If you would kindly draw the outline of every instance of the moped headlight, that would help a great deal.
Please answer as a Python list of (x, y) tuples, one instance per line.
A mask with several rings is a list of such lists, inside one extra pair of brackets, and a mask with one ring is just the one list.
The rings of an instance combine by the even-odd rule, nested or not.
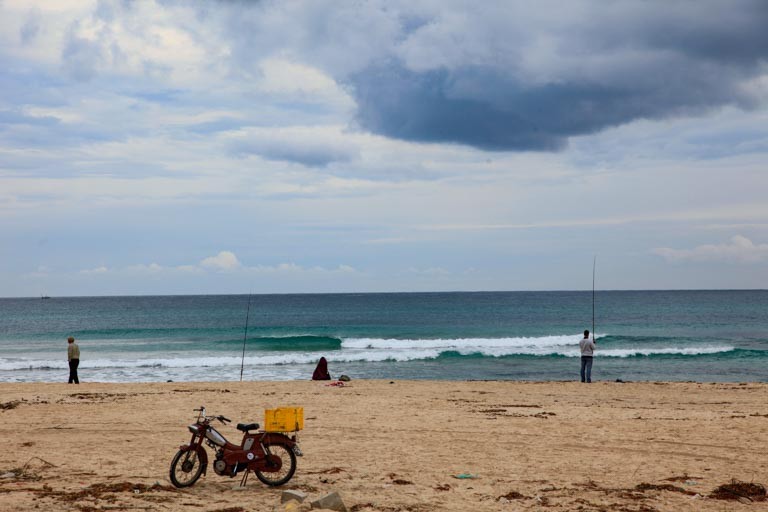
[(200, 431), (199, 432), (199, 427), (197, 424), (193, 424), (188, 426), (189, 431), (193, 434), (198, 435), (199, 435)]

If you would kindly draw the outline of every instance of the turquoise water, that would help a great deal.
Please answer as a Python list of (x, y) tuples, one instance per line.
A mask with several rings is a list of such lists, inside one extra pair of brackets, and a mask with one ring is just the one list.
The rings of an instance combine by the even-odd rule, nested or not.
[[(530, 292), (266, 295), (106, 297), (0, 299), (0, 381), (66, 381), (66, 336), (76, 336), (81, 349), (81, 381), (210, 381), (239, 380), (241, 363), (245, 380), (307, 379), (321, 355), (327, 357), (332, 375), (346, 374), (354, 378), (573, 380), (578, 377), (578, 341), (592, 323), (592, 292)], [(596, 326), (599, 345), (592, 377), (598, 380), (768, 381), (768, 291), (614, 291), (596, 293)], [(247, 338), (245, 330), (249, 299)]]

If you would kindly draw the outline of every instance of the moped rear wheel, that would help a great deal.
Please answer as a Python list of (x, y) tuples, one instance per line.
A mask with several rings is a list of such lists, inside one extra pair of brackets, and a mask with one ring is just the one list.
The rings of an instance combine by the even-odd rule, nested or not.
[(200, 477), (204, 469), (202, 461), (197, 450), (179, 450), (173, 458), (170, 468), (170, 480), (177, 488), (187, 487), (193, 485)]
[(254, 471), (259, 480), (269, 486), (279, 486), (285, 484), (291, 479), (295, 472), (297, 463), (295, 454), (291, 448), (283, 444), (268, 444), (265, 445), (268, 458), (275, 457), (279, 458), (281, 462), (280, 468), (275, 471), (259, 470)]

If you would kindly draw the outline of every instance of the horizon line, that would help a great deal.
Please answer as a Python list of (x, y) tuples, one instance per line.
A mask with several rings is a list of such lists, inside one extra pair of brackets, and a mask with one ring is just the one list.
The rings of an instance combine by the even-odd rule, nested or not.
[[(140, 294), (90, 295), (62, 295), (18, 296), (0, 296), (0, 300), (7, 299), (34, 299), (38, 300), (60, 298), (117, 298), (140, 297), (190, 297), (213, 296), (279, 296), (302, 295), (379, 295), (432, 294), (466, 294), (539, 293), (562, 293), (566, 292), (581, 293), (592, 293), (593, 289), (544, 289), (542, 290), (461, 290), (439, 291), (393, 291), (331, 292), (299, 292), (241, 293), (196, 293)], [(670, 288), (664, 289), (596, 289), (594, 293), (635, 292), (725, 292), (768, 291), (767, 288)]]

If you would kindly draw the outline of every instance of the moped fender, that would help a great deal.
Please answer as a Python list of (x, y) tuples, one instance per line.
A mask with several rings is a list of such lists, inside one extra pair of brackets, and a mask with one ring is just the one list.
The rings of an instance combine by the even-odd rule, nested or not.
[(264, 436), (259, 438), (260, 442), (265, 444), (269, 443), (274, 444), (283, 444), (291, 448), (297, 444), (294, 440), (284, 434), (280, 433), (265, 433)]
[(208, 459), (206, 450), (201, 447), (203, 446), (197, 445), (197, 447), (192, 447), (188, 444), (184, 444), (178, 448), (182, 451), (196, 450), (200, 458), (203, 469), (203, 475), (207, 474)]

